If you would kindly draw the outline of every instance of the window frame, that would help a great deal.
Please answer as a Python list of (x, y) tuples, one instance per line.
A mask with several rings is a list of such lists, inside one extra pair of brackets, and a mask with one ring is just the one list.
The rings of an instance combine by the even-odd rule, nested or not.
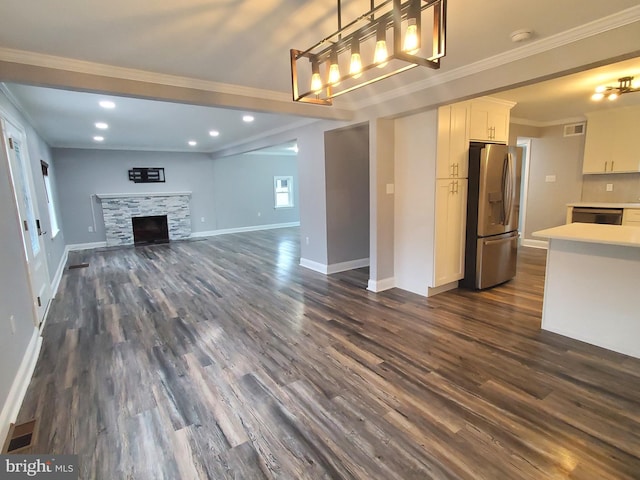
[(51, 238), (52, 240), (57, 236), (60, 231), (59, 222), (58, 222), (56, 206), (53, 197), (53, 192), (49, 172), (50, 168), (49, 164), (42, 160), (40, 160), (41, 168), (45, 190), (46, 197), (51, 231)]
[[(290, 208), (294, 208), (294, 193), (293, 176), (287, 175), (280, 175), (278, 176), (274, 176), (274, 181), (273, 185), (274, 193), (274, 209)], [(278, 205), (278, 194), (287, 193), (289, 202), (285, 205)], [(281, 181), (286, 179), (287, 183), (286, 192), (278, 191), (278, 181)]]

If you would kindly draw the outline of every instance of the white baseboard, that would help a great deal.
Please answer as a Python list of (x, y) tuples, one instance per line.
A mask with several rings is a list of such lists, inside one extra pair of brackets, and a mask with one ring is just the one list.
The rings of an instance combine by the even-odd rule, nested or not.
[(191, 234), (191, 238), (202, 238), (234, 233), (238, 233), (254, 231), (266, 230), (290, 227), (300, 227), (300, 221), (294, 222), (275, 224), (260, 225), (216, 230), (211, 231), (195, 232)]
[(548, 249), (548, 241), (541, 240), (527, 239), (522, 239), (521, 242), (521, 246), (542, 249)]
[(79, 244), (71, 244), (66, 246), (66, 252), (75, 251), (92, 249), (99, 248), (103, 248), (107, 246), (106, 240), (102, 242), (98, 242)]
[(452, 290), (458, 288), (459, 282), (456, 281), (436, 287), (428, 287), (427, 290), (427, 297), (431, 297), (444, 292)]
[(326, 275), (328, 272), (328, 266), (325, 264), (323, 264), (303, 258), (300, 258), (300, 266)]
[(329, 264), (327, 267), (327, 273), (330, 274), (351, 270), (359, 268), (367, 267), (371, 264), (369, 258), (360, 259), (333, 264)]
[(371, 291), (376, 293), (395, 288), (395, 278), (391, 277), (392, 278), (388, 278), (380, 280), (369, 280), (367, 290)]
[(11, 423), (15, 422), (35, 369), (43, 340), (37, 329), (34, 329), (32, 337), (24, 355), (13, 382), (7, 398), (0, 413), (0, 439), (5, 439), (9, 432)]
[(61, 259), (58, 266), (57, 270), (51, 285), (52, 299), (56, 297), (62, 277), (68, 258), (69, 250), (68, 246), (66, 246)]

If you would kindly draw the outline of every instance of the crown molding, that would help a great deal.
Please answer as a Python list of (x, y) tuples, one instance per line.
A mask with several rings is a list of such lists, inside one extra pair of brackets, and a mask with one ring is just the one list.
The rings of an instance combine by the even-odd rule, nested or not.
[(256, 97), (276, 101), (291, 102), (291, 95), (287, 93), (223, 83), (187, 77), (164, 74), (156, 72), (128, 68), (33, 52), (0, 47), (0, 61), (9, 62), (99, 76), (112, 77), (127, 80), (201, 90), (241, 96)]
[(510, 63), (594, 36), (618, 28), (640, 21), (640, 4), (594, 21), (573, 28), (557, 34), (527, 44), (476, 62), (444, 72), (435, 76), (371, 97), (357, 103), (354, 108), (361, 109), (392, 100), (398, 97), (410, 94), (499, 67)]
[(514, 117), (510, 117), (510, 123), (513, 124), (542, 128), (547, 127), (563, 125), (567, 124), (584, 122), (588, 119), (583, 116), (576, 116), (562, 119), (558, 119), (550, 121), (539, 121), (533, 120)]

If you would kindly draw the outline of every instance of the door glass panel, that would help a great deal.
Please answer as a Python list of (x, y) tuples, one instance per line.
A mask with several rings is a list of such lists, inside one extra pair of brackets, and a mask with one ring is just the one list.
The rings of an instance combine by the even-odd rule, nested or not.
[(23, 200), (26, 211), (26, 219), (28, 227), (28, 233), (34, 257), (40, 252), (40, 246), (36, 224), (36, 221), (31, 193), (28, 185), (29, 185), (25, 167), (23, 163), (21, 152), (21, 146), (20, 142), (13, 138), (14, 150), (15, 151), (17, 167), (19, 171), (18, 175), (20, 180), (20, 192), (17, 194), (21, 195)]

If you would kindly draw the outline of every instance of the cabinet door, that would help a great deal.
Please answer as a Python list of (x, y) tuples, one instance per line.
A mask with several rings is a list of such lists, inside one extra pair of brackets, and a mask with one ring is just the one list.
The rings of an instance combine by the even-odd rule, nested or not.
[(502, 104), (486, 100), (472, 100), (471, 105), (469, 133), (470, 140), (495, 142), (498, 143), (507, 143), (510, 117), (510, 107)]
[(466, 178), (468, 175), (468, 150), (469, 146), (468, 133), (468, 104), (464, 103), (460, 103), (438, 108), (438, 134), (437, 157), (436, 178)]
[(466, 215), (467, 179), (458, 179), (446, 180), (442, 179), (436, 181), (436, 201), (434, 259), (434, 273), (433, 286), (436, 287), (462, 279), (464, 275), (464, 260)]
[(607, 118), (602, 115), (589, 115), (588, 118), (583, 161), (583, 174), (607, 173), (610, 171), (612, 151), (612, 137), (615, 133), (615, 125), (611, 125)]
[(640, 171), (640, 149), (638, 148), (637, 133), (637, 128), (640, 123), (640, 108), (635, 107), (616, 110), (614, 117), (610, 119), (609, 124), (615, 127), (614, 135), (609, 141), (613, 141), (610, 170), (615, 173), (637, 172)]

